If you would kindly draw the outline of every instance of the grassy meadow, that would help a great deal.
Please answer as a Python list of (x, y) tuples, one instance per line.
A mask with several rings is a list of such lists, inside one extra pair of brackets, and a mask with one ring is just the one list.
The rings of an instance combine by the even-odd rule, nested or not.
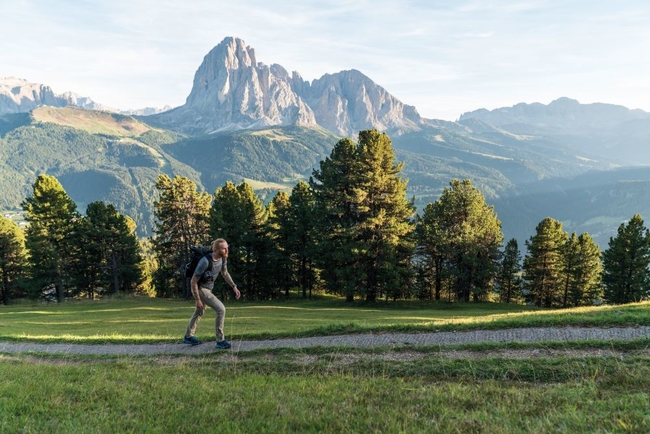
[[(51, 433), (103, 433), (126, 432), (176, 433), (195, 432), (245, 433), (262, 432), (501, 433), (650, 432), (650, 342), (649, 338), (630, 341), (511, 344), (488, 343), (461, 346), (358, 349), (346, 348), (274, 349), (238, 353), (225, 351), (192, 356), (82, 356), (29, 353), (0, 355), (0, 432)], [(226, 334), (229, 339), (253, 339), (376, 331), (460, 330), (569, 325), (617, 327), (650, 324), (650, 303), (563, 310), (544, 310), (530, 307), (493, 304), (431, 303), (347, 304), (340, 300), (326, 298), (314, 301), (295, 300), (258, 303), (227, 300)], [(123, 343), (179, 342), (192, 310), (193, 302), (150, 299), (120, 299), (44, 305), (17, 305), (0, 308), (0, 341), (24, 342)], [(210, 309), (199, 327), (198, 337), (212, 341), (214, 313)]]

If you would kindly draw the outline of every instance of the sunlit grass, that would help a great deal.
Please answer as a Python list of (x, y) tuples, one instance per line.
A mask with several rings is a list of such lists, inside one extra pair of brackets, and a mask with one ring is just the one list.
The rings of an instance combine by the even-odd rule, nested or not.
[[(650, 381), (649, 338), (615, 342), (491, 343), (437, 347), (356, 349), (326, 348), (260, 350), (238, 353), (218, 352), (196, 355), (142, 356), (47, 355), (34, 353), (0, 356), (0, 432), (351, 432), (476, 432), (489, 433), (650, 432)], [(227, 300), (226, 332), (232, 340), (396, 330), (419, 331), (552, 326), (629, 326), (650, 324), (650, 303), (557, 310), (494, 304), (398, 303), (370, 305), (329, 300), (252, 303)], [(0, 307), (0, 341), (67, 343), (131, 343), (178, 342), (193, 310), (193, 302), (152, 299), (126, 299), (97, 301), (75, 301), (62, 304)], [(510, 358), (498, 356), (499, 351), (546, 351), (566, 349), (567, 356)], [(199, 337), (213, 340), (214, 314), (210, 309), (199, 327)], [(570, 355), (580, 349), (622, 352), (615, 355)], [(452, 358), (442, 353), (461, 351), (483, 353), (484, 357)], [(398, 357), (405, 353), (417, 357)]]
[(434, 353), (426, 353), (417, 361), (405, 362), (363, 358), (350, 363), (334, 354), (305, 351), (311, 362), (305, 362), (298, 352), (276, 352), (264, 355), (248, 355), (237, 359), (208, 355), (182, 359), (117, 357), (104, 359), (58, 358), (38, 358), (34, 356), (0, 356), (0, 432), (218, 432), (222, 433), (285, 432), (361, 433), (374, 432), (466, 432), (499, 433), (648, 432), (650, 425), (647, 409), (650, 403), (648, 358), (562, 358), (547, 360), (456, 360), (440, 358)]
[[(409, 302), (368, 304), (364, 303), (349, 304), (339, 299), (328, 298), (324, 300), (307, 301), (297, 300), (266, 302), (247, 302), (226, 300), (226, 334), (229, 339), (258, 339), (336, 334), (398, 331), (406, 332), (466, 330), (561, 326), (619, 326), (650, 325), (650, 301), (622, 306), (603, 306), (548, 310), (527, 306), (490, 303), (455, 303)], [(60, 304), (30, 306), (26, 305), (0, 307), (0, 340), (11, 341), (126, 343), (178, 342), (195, 307), (192, 301), (135, 298), (129, 299), (94, 301), (73, 301)], [(197, 336), (206, 340), (214, 338), (214, 311), (208, 309), (197, 331)]]

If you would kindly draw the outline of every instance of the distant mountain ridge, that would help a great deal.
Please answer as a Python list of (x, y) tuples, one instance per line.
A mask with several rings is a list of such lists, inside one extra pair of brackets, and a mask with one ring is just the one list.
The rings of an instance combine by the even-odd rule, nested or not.
[(93, 110), (112, 112), (128, 115), (150, 115), (171, 109), (171, 107), (155, 108), (150, 107), (130, 110), (119, 110), (97, 103), (90, 98), (82, 96), (70, 91), (59, 94), (55, 94), (49, 85), (32, 83), (23, 78), (11, 77), (2, 77), (0, 81), (0, 115), (18, 113), (27, 113), (41, 106), (64, 107), (70, 106)]
[(495, 109), (490, 111), (482, 109), (462, 114), (459, 121), (462, 125), (472, 120), (480, 121), (511, 133), (547, 137), (572, 146), (579, 152), (586, 152), (617, 162), (622, 165), (650, 165), (650, 113), (638, 109), (632, 110), (623, 106), (603, 103), (581, 104), (575, 100), (564, 97), (553, 101), (547, 105), (537, 103), (529, 104), (521, 103), (514, 106)]

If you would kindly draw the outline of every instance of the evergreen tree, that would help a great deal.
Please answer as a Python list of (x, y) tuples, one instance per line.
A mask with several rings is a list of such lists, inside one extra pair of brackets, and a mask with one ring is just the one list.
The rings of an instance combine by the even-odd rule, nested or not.
[(24, 275), (26, 266), (26, 260), (25, 239), (23, 231), (12, 221), (4, 216), (0, 216), (0, 298), (4, 305), (8, 305), (12, 298), (17, 298), (22, 295), (20, 283), (21, 279)]
[(361, 218), (357, 226), (363, 254), (363, 264), (365, 264), (365, 297), (367, 301), (374, 301), (381, 295), (395, 299), (406, 295), (412, 279), (411, 260), (415, 246), (414, 225), (415, 205), (406, 198), (407, 181), (400, 177), (404, 163), (396, 163), (391, 141), (387, 135), (376, 130), (368, 130), (359, 132), (359, 157), (361, 165), (358, 188), (363, 192), (361, 205), (359, 209)]
[(71, 243), (72, 252), (71, 264), (76, 271), (73, 277), (74, 286), (73, 295), (78, 296), (84, 295), (93, 300), (96, 295), (104, 292), (108, 286), (109, 282), (105, 279), (106, 275), (106, 265), (103, 254), (103, 246), (90, 220), (82, 217), (79, 221), (78, 227), (72, 236)]
[(49, 288), (54, 287), (58, 302), (64, 301), (65, 291), (70, 287), (75, 270), (70, 269), (72, 248), (71, 243), (71, 236), (78, 228), (80, 217), (76, 210), (76, 205), (67, 194), (57, 179), (48, 175), (39, 175), (33, 185), (33, 194), (24, 200), (22, 204), (28, 226), (26, 232), (26, 246), (30, 255), (30, 272), (32, 291), (34, 295), (41, 293)]
[[(499, 254), (499, 248), (503, 240), (501, 226), (493, 207), (487, 205), (481, 192), (472, 185), (470, 180), (461, 181), (453, 179), (449, 188), (445, 188), (441, 196), (425, 214), (421, 223), (425, 226), (420, 232), (420, 243), (431, 258), (440, 255), (439, 263), (448, 267), (444, 273), (452, 279), (455, 294), (460, 300), (469, 301), (471, 296), (475, 301), (486, 300), (493, 285)], [(431, 240), (423, 239), (427, 236), (433, 236)]]
[(387, 135), (373, 130), (359, 132), (359, 141), (356, 145), (350, 139), (343, 139), (336, 144), (330, 157), (320, 163), (320, 171), (315, 171), (310, 182), (318, 205), (319, 231), (323, 236), (321, 248), (321, 267), (329, 289), (334, 292), (343, 294), (351, 301), (356, 292), (368, 301), (375, 301), (382, 295), (394, 298), (403, 295), (411, 280), (411, 258), (414, 247), (413, 202), (406, 199), (406, 181), (399, 176), (403, 167), (402, 163), (396, 164), (391, 142)]
[(579, 289), (576, 287), (579, 264), (579, 259), (580, 247), (577, 234), (574, 231), (566, 241), (562, 250), (562, 258), (563, 290), (562, 305), (565, 309), (569, 304), (569, 295)]
[(117, 293), (118, 291), (131, 292), (142, 282), (142, 258), (140, 254), (138, 241), (135, 235), (135, 223), (126, 216), (120, 214), (112, 204), (107, 205), (102, 202), (92, 202), (87, 208), (85, 221), (89, 224), (85, 239), (86, 257), (94, 259), (89, 265), (98, 267), (97, 282), (107, 292)]
[(561, 305), (561, 301), (563, 285), (563, 250), (568, 236), (563, 230), (562, 223), (547, 216), (536, 228), (536, 234), (526, 241), (528, 252), (524, 259), (523, 269), (525, 286), (533, 303), (541, 307), (556, 307)]
[(443, 282), (447, 281), (449, 276), (449, 268), (448, 266), (451, 255), (447, 250), (451, 246), (446, 237), (448, 233), (442, 228), (443, 217), (444, 213), (440, 202), (426, 204), (421, 216), (417, 217), (416, 233), (418, 242), (417, 251), (419, 257), (423, 259), (421, 260), (422, 268), (422, 274), (421, 279), (428, 288), (426, 291), (429, 296), (424, 298), (440, 300), (443, 289)]
[(602, 279), (602, 253), (599, 247), (591, 236), (587, 233), (583, 233), (578, 238), (579, 249), (578, 252), (578, 265), (575, 269), (574, 285), (569, 292), (569, 305), (574, 306), (588, 305), (602, 298), (603, 294)]
[(292, 252), (289, 247), (289, 239), (293, 230), (290, 213), (291, 209), (289, 195), (285, 192), (280, 191), (275, 195), (268, 207), (268, 219), (266, 223), (267, 229), (266, 233), (271, 243), (269, 255), (265, 259), (268, 264), (268, 271), (266, 275), (266, 281), (273, 284), (272, 290), (279, 289), (288, 299), (290, 289), (295, 283), (295, 277), (293, 269), (293, 265)]
[(508, 303), (519, 300), (521, 296), (521, 289), (522, 281), (520, 276), (522, 259), (517, 240), (513, 238), (509, 240), (505, 247), (498, 267), (497, 278), (497, 282), (499, 289), (500, 302)]
[(286, 231), (288, 235), (286, 249), (291, 255), (299, 284), (304, 298), (311, 297), (317, 276), (315, 266), (316, 247), (315, 218), (315, 199), (312, 191), (306, 182), (300, 181), (292, 190), (289, 200), (288, 218)]
[(207, 219), (210, 208), (211, 196), (207, 193), (197, 191), (197, 185), (187, 178), (177, 176), (171, 179), (166, 175), (159, 175), (156, 186), (160, 197), (154, 202), (154, 215), (156, 220), (154, 230), (153, 249), (158, 267), (153, 274), (153, 283), (158, 296), (165, 296), (182, 295), (185, 299), (190, 297), (189, 279), (185, 278), (184, 271), (184, 266), (190, 259), (190, 245), (206, 245), (211, 241)]
[(610, 238), (608, 249), (603, 254), (603, 273), (602, 280), (605, 287), (605, 299), (610, 303), (619, 304), (639, 301), (650, 296), (650, 280), (648, 274), (648, 267), (650, 263), (650, 234), (639, 214), (635, 214), (627, 224), (621, 224), (615, 237)]
[(354, 228), (359, 220), (359, 209), (362, 193), (357, 188), (356, 176), (360, 171), (357, 147), (351, 139), (345, 138), (335, 144), (329, 157), (320, 162), (320, 170), (315, 170), (309, 182), (315, 198), (317, 225), (315, 230), (320, 234), (317, 258), (317, 265), (320, 269), (327, 290), (331, 293), (344, 295), (347, 301), (353, 301), (357, 286), (362, 287), (362, 275), (358, 266), (359, 251), (355, 238)]
[[(267, 234), (265, 224), (268, 217), (267, 210), (250, 185), (244, 182), (236, 186), (232, 182), (227, 182), (224, 187), (217, 189), (210, 213), (210, 232), (227, 240), (230, 246), (228, 265), (229, 271), (235, 276), (245, 282), (245, 291), (247, 296), (253, 298), (271, 298), (273, 295), (270, 287), (273, 283), (268, 280), (265, 275), (268, 265), (267, 258), (271, 244)], [(215, 287), (223, 292), (224, 286), (220, 280)]]
[(567, 240), (563, 250), (563, 273), (564, 287), (562, 302), (562, 307), (574, 307), (589, 304), (602, 296), (601, 274), (602, 270), (600, 249), (590, 235), (586, 233), (577, 236), (574, 232)]

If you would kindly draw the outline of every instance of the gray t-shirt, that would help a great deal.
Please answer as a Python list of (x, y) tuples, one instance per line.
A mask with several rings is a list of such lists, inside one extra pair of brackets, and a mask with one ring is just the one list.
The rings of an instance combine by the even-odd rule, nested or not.
[(209, 262), (205, 256), (200, 259), (193, 275), (199, 278), (199, 287), (201, 287), (212, 291), (216, 277), (221, 274), (224, 279), (231, 287), (235, 286), (233, 281), (227, 270), (227, 263), (223, 267), (223, 257), (217, 260), (212, 262), (212, 270), (207, 270)]

